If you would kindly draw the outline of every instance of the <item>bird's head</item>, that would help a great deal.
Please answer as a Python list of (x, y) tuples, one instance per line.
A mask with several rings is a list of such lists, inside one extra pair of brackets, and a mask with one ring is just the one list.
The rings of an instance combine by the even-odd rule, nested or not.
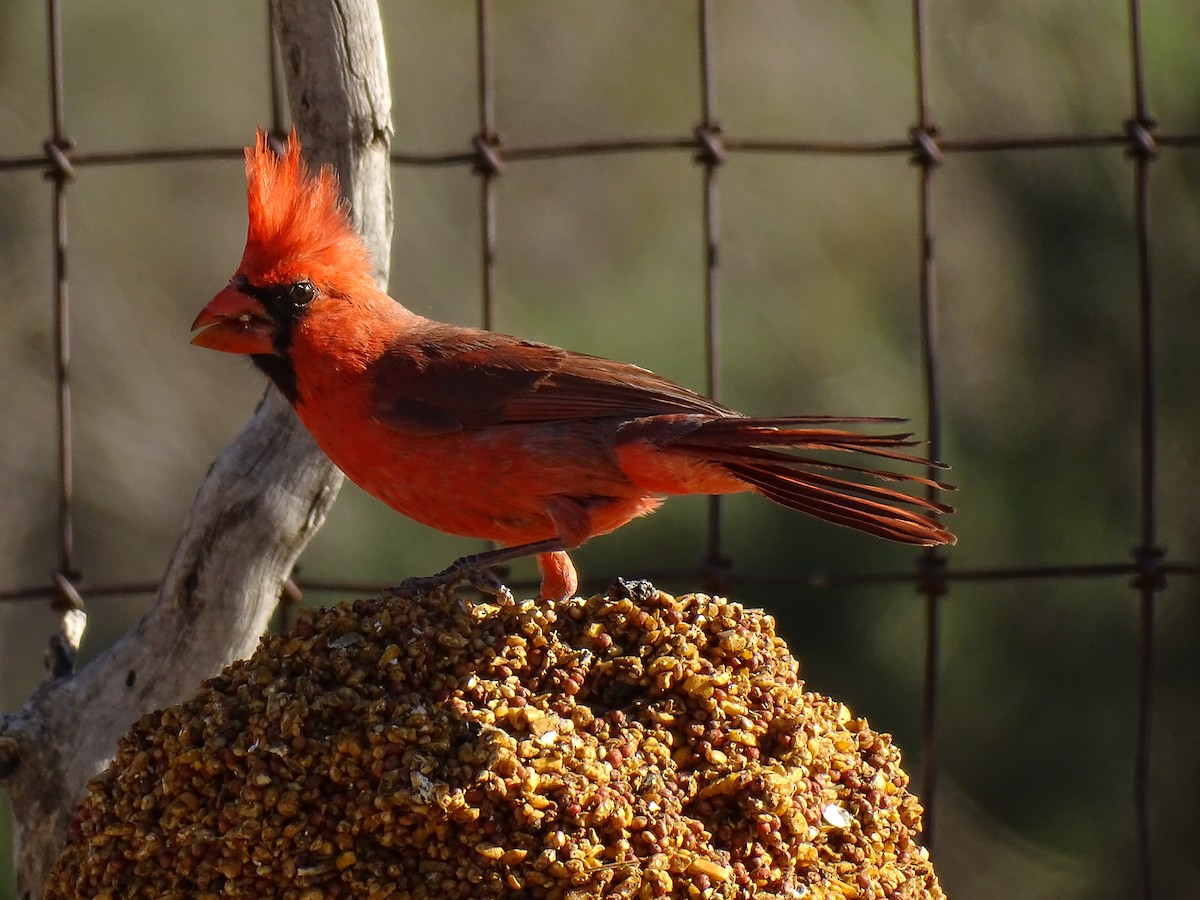
[(327, 165), (314, 174), (301, 158), (301, 147), (293, 130), (282, 157), (271, 150), (266, 133), (259, 130), (254, 148), (246, 148), (248, 227), (246, 246), (240, 265), (227, 286), (206, 305), (192, 325), (194, 345), (231, 353), (251, 355), (265, 369), (273, 357), (286, 357), (294, 328), (306, 317), (320, 312), (323, 303), (348, 303), (366, 287), (375, 288), (368, 253), (350, 221), (345, 204), (341, 200), (336, 174)]

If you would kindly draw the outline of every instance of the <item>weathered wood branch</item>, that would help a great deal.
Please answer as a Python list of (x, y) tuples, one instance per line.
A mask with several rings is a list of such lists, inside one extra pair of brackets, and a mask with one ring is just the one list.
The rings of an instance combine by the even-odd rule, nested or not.
[[(271, 388), (246, 426), (217, 458), (198, 492), (152, 608), (132, 631), (78, 674), (63, 672), (62, 651), (56, 651), (57, 669), (17, 712), (0, 717), (0, 783), (12, 795), (19, 892), (22, 898), (41, 897), (45, 877), (63, 847), (68, 822), (88, 780), (108, 763), (118, 739), (141, 714), (188, 697), (202, 680), (255, 648), (298, 556), (322, 522), (340, 487), (342, 476), (320, 452), (281, 396)], [(311, 163), (331, 163), (337, 170), (356, 223), (370, 246), (381, 285), (386, 282), (392, 224), (388, 162), (391, 106), (381, 22), (375, 0), (272, 0), (293, 117)]]

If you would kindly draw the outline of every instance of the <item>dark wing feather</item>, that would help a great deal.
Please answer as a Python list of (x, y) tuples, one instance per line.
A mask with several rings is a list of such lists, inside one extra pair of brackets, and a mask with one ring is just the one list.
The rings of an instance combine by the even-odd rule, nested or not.
[(729, 409), (639, 367), (490, 332), (434, 324), (406, 337), (376, 362), (373, 372), (375, 419), (395, 430), (424, 436), (505, 423), (566, 421), (614, 417), (632, 418), (664, 414), (737, 415)]

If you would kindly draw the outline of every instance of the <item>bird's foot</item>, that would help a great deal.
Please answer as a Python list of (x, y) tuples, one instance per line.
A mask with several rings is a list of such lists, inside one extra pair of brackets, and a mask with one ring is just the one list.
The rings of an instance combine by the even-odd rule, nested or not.
[(486, 595), (513, 602), (513, 595), (494, 573), (490, 567), (528, 556), (549, 553), (561, 553), (565, 548), (560, 539), (549, 539), (516, 546), (499, 548), (462, 557), (440, 572), (432, 576), (409, 578), (390, 591), (389, 595), (411, 599), (420, 594), (442, 590), (451, 591), (464, 584), (469, 584)]
[(459, 559), (440, 572), (430, 576), (416, 576), (408, 578), (387, 592), (390, 596), (411, 599), (419, 595), (440, 591), (452, 592), (463, 585), (469, 585), (484, 594), (512, 602), (513, 595), (489, 567), (470, 555)]

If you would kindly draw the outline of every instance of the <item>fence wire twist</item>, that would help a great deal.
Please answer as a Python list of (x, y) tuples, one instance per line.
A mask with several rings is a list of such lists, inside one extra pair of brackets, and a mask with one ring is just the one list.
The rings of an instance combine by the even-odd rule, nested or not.
[[(1128, 0), (1130, 113), (1121, 130), (1110, 133), (956, 137), (940, 135), (930, 99), (927, 2), (911, 0), (915, 123), (906, 138), (882, 141), (772, 140), (724, 134), (715, 108), (713, 0), (696, 0), (700, 107), (693, 133), (511, 146), (501, 142), (494, 103), (492, 1), (475, 0), (478, 130), (464, 149), (430, 153), (393, 151), (392, 164), (404, 167), (469, 167), (480, 180), (481, 321), (490, 329), (497, 319), (497, 183), (508, 164), (554, 159), (686, 150), (702, 171), (701, 196), (705, 386), (710, 397), (721, 396), (719, 171), (729, 155), (908, 156), (916, 168), (921, 372), (931, 458), (940, 459), (943, 429), (940, 386), (933, 184), (946, 155), (1122, 146), (1132, 162), (1138, 336), (1140, 536), (1129, 561), (1035, 566), (956, 568), (942, 551), (933, 548), (919, 556), (911, 569), (884, 572), (796, 573), (783, 576), (735, 569), (723, 549), (720, 499), (710, 498), (705, 556), (699, 571), (650, 573), (660, 577), (698, 576), (712, 589), (726, 589), (734, 583), (815, 588), (912, 584), (924, 599), (923, 747), (922, 798), (925, 809), (925, 842), (933, 845), (936, 803), (941, 603), (954, 583), (1127, 577), (1139, 600), (1139, 647), (1133, 801), (1137, 861), (1143, 899), (1152, 897), (1149, 788), (1155, 601), (1168, 575), (1199, 576), (1200, 561), (1169, 561), (1158, 542), (1156, 510), (1156, 436), (1149, 185), (1151, 167), (1163, 148), (1200, 147), (1200, 133), (1162, 133), (1147, 106), (1141, 0)], [(79, 170), (94, 167), (241, 158), (241, 146), (147, 148), (121, 151), (75, 149), (65, 118), (61, 0), (46, 0), (51, 131), (40, 153), (0, 157), (0, 171), (42, 170), (51, 186), (53, 262), (53, 366), (57, 428), (57, 566), (47, 583), (0, 588), (0, 602), (46, 599), (58, 610), (83, 609), (83, 593), (93, 597), (145, 595), (158, 589), (154, 582), (89, 583), (84, 591), (75, 561), (68, 276), (68, 192)], [(289, 582), (280, 598), (285, 622), (305, 589), (374, 593), (388, 585), (349, 579)], [(276, 43), (269, 37), (271, 124), (276, 139), (286, 135), (282, 79)]]

